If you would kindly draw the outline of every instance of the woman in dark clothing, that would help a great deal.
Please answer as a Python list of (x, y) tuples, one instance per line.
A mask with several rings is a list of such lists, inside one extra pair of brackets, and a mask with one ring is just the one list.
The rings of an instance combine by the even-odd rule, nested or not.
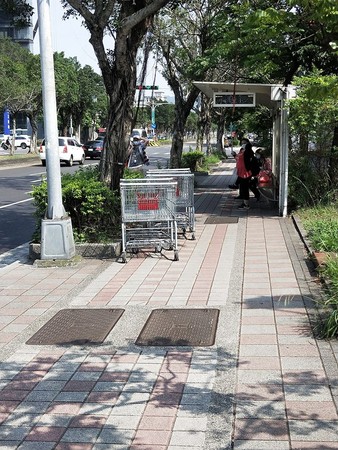
[(250, 181), (252, 177), (251, 167), (252, 163), (252, 158), (254, 158), (254, 153), (252, 149), (252, 146), (249, 140), (244, 137), (241, 142), (243, 150), (237, 155), (237, 172), (239, 179), (239, 196), (244, 202), (237, 208), (242, 209), (249, 209), (249, 197)]

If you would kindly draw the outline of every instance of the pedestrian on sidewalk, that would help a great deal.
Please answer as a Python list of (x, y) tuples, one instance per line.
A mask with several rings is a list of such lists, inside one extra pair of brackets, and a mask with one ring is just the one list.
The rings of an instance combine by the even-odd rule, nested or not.
[[(249, 185), (249, 189), (251, 190), (255, 197), (257, 201), (259, 201), (261, 196), (261, 195), (258, 189), (258, 176), (261, 169), (260, 156), (260, 152), (257, 156), (257, 160), (255, 157), (256, 157), (256, 153), (253, 155), (255, 156), (251, 161), (251, 168), (252, 176)], [(230, 185), (229, 184), (229, 188), (235, 190), (235, 189), (239, 189), (240, 183), (240, 178), (238, 175), (237, 178), (234, 184)], [(234, 152), (232, 153), (235, 158), (237, 164), (238, 156), (235, 152)], [(244, 147), (241, 147), (240, 152), (241, 154), (244, 150)], [(237, 199), (242, 199), (240, 195), (234, 198)], [(236, 168), (237, 170), (237, 165)]]
[(237, 172), (239, 179), (239, 198), (243, 200), (242, 204), (237, 208), (242, 209), (249, 209), (249, 197), (250, 181), (252, 177), (252, 173), (251, 169), (252, 165), (252, 160), (254, 157), (254, 153), (252, 149), (252, 145), (248, 139), (243, 138), (241, 142), (242, 147), (240, 152), (238, 153), (236, 163)]
[(251, 177), (249, 184), (249, 189), (251, 190), (255, 197), (257, 201), (259, 201), (261, 196), (261, 195), (258, 189), (258, 177), (262, 167), (263, 161), (262, 155), (261, 153), (261, 149), (258, 149), (254, 154), (253, 159), (252, 157), (250, 167), (252, 176)]
[[(238, 174), (236, 180), (234, 184), (229, 185), (229, 188), (235, 190), (239, 189), (239, 179)], [(235, 151), (230, 152), (235, 159), (236, 163), (236, 170), (237, 172), (237, 167), (238, 155)], [(241, 147), (239, 152), (243, 151), (243, 148)]]

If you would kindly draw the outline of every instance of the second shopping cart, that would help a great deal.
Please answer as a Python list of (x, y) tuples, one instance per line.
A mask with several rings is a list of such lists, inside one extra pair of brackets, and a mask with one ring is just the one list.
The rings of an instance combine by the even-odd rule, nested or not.
[(188, 230), (191, 234), (191, 239), (195, 240), (195, 219), (194, 196), (194, 174), (190, 173), (190, 169), (152, 169), (147, 171), (146, 176), (149, 179), (162, 177), (165, 178), (169, 177), (177, 182), (176, 201), (176, 208), (175, 215), (178, 227), (182, 230), (185, 236)]
[(162, 249), (173, 250), (174, 254), (174, 260), (178, 261), (177, 231), (176, 210), (177, 190), (178, 186), (177, 181), (141, 179), (135, 180), (121, 180), (120, 184), (121, 204), (122, 234), (122, 249), (121, 258), (123, 262), (126, 262), (126, 252), (134, 253), (141, 249), (153, 248), (159, 253)]

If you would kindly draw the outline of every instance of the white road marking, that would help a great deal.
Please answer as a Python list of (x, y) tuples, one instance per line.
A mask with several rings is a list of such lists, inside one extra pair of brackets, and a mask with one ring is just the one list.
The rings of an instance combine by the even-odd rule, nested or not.
[(16, 205), (22, 203), (26, 202), (31, 201), (34, 199), (32, 198), (28, 199), (27, 199), (12, 203), (2, 206), (0, 206), (0, 209), (2, 209)]

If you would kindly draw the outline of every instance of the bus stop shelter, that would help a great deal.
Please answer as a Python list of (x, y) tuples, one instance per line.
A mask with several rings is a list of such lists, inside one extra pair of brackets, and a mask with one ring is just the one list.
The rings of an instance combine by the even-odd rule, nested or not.
[(231, 108), (244, 107), (248, 108), (263, 105), (269, 108), (273, 117), (272, 162), (272, 170), (277, 182), (277, 197), (279, 213), (283, 217), (287, 216), (288, 196), (288, 146), (289, 138), (288, 115), (288, 110), (285, 104), (286, 100), (295, 96), (295, 90), (294, 86), (285, 86), (277, 84), (255, 84), (239, 83), (213, 82), (201, 82), (195, 81), (194, 85), (209, 98), (213, 100), (213, 107), (226, 107)]

